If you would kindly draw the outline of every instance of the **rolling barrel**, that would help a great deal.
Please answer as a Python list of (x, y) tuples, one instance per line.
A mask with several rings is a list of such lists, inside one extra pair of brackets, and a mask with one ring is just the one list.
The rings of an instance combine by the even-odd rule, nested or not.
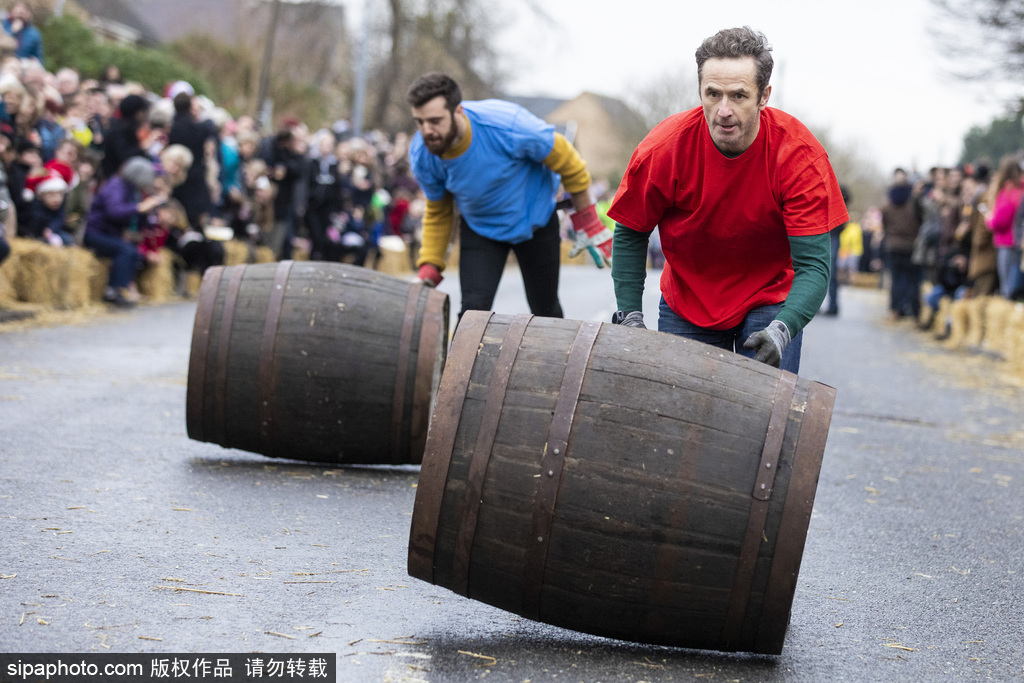
[(422, 458), (432, 406), (444, 364), (448, 336), (449, 302), (446, 294), (422, 285), (347, 264), (284, 261), (272, 263), (209, 268), (203, 278), (195, 318), (188, 375), (186, 410), (187, 431), (190, 438), (275, 457), (339, 464), (418, 464)]
[(436, 400), (411, 521), (408, 569), (412, 576), (528, 618), (590, 634), (679, 647), (778, 654), (783, 646), (836, 390), (710, 346), (663, 333), (589, 322), (467, 311), (456, 330)]

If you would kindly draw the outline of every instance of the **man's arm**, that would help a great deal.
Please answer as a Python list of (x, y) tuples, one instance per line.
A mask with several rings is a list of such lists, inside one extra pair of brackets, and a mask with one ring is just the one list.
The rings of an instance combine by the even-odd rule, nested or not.
[(830, 276), (831, 249), (829, 233), (817, 235), (789, 237), (791, 256), (794, 266), (794, 277), (790, 292), (775, 319), (766, 328), (751, 335), (744, 343), (744, 348), (756, 350), (756, 360), (779, 368), (783, 350), (815, 315), (826, 295)]
[(806, 326), (818, 311), (826, 295), (830, 276), (831, 262), (830, 238), (828, 233), (818, 235), (789, 237), (794, 270), (794, 280), (789, 294), (776, 318), (786, 324), (792, 337)]
[[(610, 261), (612, 252), (612, 235), (598, 218), (595, 206), (589, 192), (591, 178), (585, 163), (571, 143), (559, 133), (555, 133), (555, 138), (552, 150), (542, 162), (561, 177), (562, 184), (570, 195), (574, 210), (571, 218), (575, 232), (586, 235), (586, 242), (600, 251), (604, 261)], [(604, 266), (603, 262), (598, 262), (598, 267)]]
[[(626, 314), (639, 313), (639, 325), (630, 325), (643, 327), (642, 314), (642, 302), (647, 270), (647, 256), (650, 233), (638, 231), (617, 223), (613, 240), (613, 249), (616, 255), (612, 265), (611, 273), (618, 310)], [(637, 320), (635, 315), (632, 320)]]
[(442, 279), (441, 272), (447, 263), (445, 258), (453, 227), (454, 215), (454, 198), (447, 192), (441, 200), (427, 200), (423, 218), (422, 242), (417, 263), (419, 279), (426, 284), (433, 286), (438, 285)]

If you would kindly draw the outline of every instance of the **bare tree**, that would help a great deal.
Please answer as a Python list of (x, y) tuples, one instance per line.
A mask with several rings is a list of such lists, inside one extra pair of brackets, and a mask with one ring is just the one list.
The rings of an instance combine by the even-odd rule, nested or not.
[(929, 0), (937, 11), (936, 20), (930, 31), (949, 64), (949, 71), (961, 79), (990, 86), (994, 84), (1012, 84), (1014, 93), (1004, 92), (1004, 100), (1020, 96), (1020, 76), (1024, 69), (1024, 0)]
[(644, 120), (650, 129), (671, 115), (690, 109), (700, 104), (699, 91), (695, 66), (682, 68), (676, 71), (660, 75), (639, 84), (627, 96), (628, 103)]

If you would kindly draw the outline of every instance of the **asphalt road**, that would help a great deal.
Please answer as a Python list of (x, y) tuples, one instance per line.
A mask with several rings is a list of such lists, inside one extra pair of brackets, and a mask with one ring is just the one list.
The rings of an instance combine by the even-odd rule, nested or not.
[[(406, 570), (408, 531), (418, 474), (417, 467), (333, 467), (269, 458), (189, 440), (183, 415), (194, 303), (184, 302), (100, 315), (85, 323), (48, 327), (0, 326), (0, 652), (337, 653), (338, 681), (834, 681), (1020, 680), (1024, 673), (1024, 390), (1003, 380), (999, 363), (977, 355), (949, 352), (909, 326), (886, 323), (881, 291), (843, 289), (841, 316), (817, 319), (807, 328), (801, 374), (839, 389), (783, 655), (770, 657), (644, 646), (583, 635), (524, 619), (408, 577)], [(585, 267), (566, 267), (560, 292), (567, 317), (606, 321), (613, 307), (608, 272)], [(521, 285), (515, 270), (506, 273), (495, 309), (507, 313), (526, 312)], [(645, 304), (648, 320), (656, 320), (656, 274), (652, 274)], [(457, 311), (457, 277), (442, 282)]]

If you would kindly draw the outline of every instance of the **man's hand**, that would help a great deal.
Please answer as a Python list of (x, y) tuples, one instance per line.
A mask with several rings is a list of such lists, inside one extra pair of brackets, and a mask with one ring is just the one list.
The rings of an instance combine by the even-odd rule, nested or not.
[(585, 209), (571, 214), (571, 218), (576, 235), (575, 245), (570, 252), (571, 257), (581, 252), (584, 248), (593, 247), (591, 254), (595, 259), (596, 266), (602, 267), (611, 263), (613, 234), (600, 220), (597, 215), (596, 206), (592, 204)]
[(432, 264), (428, 263), (424, 263), (420, 268), (418, 272), (418, 279), (426, 286), (431, 287), (435, 287), (439, 285), (443, 279), (440, 270)]
[(791, 340), (790, 332), (787, 326), (779, 320), (773, 320), (766, 328), (751, 335), (743, 344), (744, 348), (750, 350), (756, 350), (755, 359), (760, 362), (776, 367), (780, 366), (782, 352)]
[(635, 311), (624, 313), (618, 310), (613, 316), (612, 322), (623, 326), (636, 328), (647, 329), (644, 323), (643, 314), (641, 311)]

